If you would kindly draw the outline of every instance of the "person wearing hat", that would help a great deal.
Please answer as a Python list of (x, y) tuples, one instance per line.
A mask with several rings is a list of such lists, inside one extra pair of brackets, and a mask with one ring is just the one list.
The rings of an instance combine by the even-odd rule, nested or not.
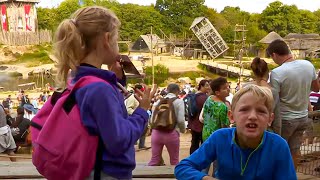
[(37, 113), (35, 109), (32, 104), (24, 104), (23, 107), (25, 111), (24, 116), (24, 118), (29, 119), (31, 121), (32, 119), (35, 115)]

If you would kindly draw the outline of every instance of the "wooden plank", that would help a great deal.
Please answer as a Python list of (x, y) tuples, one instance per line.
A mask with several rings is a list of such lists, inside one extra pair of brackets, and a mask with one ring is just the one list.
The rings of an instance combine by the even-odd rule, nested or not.
[[(28, 179), (43, 178), (41, 174), (40, 175), (34, 166), (33, 166), (32, 162), (28, 161), (20, 162), (0, 161), (0, 179)], [(174, 166), (147, 166), (146, 163), (137, 163), (136, 169), (133, 172), (133, 178), (174, 178)]]
[(150, 166), (139, 164), (138, 163), (134, 171), (133, 172), (133, 177), (136, 178), (174, 178), (174, 166)]
[(6, 158), (10, 158), (25, 159), (31, 159), (33, 158), (29, 155), (12, 155), (0, 154), (0, 157), (3, 158), (3, 157)]

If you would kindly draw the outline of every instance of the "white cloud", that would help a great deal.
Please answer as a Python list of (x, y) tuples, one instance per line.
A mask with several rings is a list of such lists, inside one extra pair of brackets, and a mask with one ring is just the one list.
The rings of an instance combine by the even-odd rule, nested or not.
[[(205, 4), (210, 7), (217, 10), (219, 13), (226, 6), (239, 6), (242, 10), (253, 13), (253, 12), (258, 13), (260, 13), (266, 8), (269, 3), (276, 1), (274, 0), (206, 0)], [(279, 0), (282, 2), (289, 5), (294, 4), (300, 9), (306, 9), (312, 11), (316, 11), (314, 10), (320, 9), (320, 0)], [(157, 0), (118, 0), (118, 2), (123, 3), (132, 3), (136, 4), (145, 5), (155, 4)], [(40, 4), (39, 5), (43, 7), (50, 7), (58, 5), (59, 3), (63, 1), (64, 0), (42, 0)]]

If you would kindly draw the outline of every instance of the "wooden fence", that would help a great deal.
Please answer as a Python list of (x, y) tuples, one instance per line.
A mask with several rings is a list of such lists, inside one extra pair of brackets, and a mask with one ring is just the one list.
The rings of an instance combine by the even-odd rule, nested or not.
[(48, 43), (52, 42), (52, 32), (48, 30), (41, 30), (37, 32), (1, 32), (0, 35), (0, 43), (2, 44), (14, 46), (30, 45), (34, 45), (44, 43)]

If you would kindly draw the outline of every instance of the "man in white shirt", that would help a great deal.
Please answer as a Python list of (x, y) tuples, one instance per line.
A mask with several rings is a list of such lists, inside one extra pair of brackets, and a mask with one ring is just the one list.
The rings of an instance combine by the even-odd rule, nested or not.
[(319, 92), (319, 80), (316, 74), (314, 66), (308, 60), (294, 60), (287, 44), (281, 40), (275, 40), (268, 46), (267, 52), (273, 60), (273, 61), (280, 66), (272, 70), (270, 82), (272, 87), (279, 93), (280, 101), (280, 112), (282, 119), (282, 131), (281, 136), (288, 142), (295, 165), (297, 167), (298, 158), (300, 155), (300, 146), (302, 142), (302, 135), (308, 126), (308, 111), (309, 95), (311, 91)]

